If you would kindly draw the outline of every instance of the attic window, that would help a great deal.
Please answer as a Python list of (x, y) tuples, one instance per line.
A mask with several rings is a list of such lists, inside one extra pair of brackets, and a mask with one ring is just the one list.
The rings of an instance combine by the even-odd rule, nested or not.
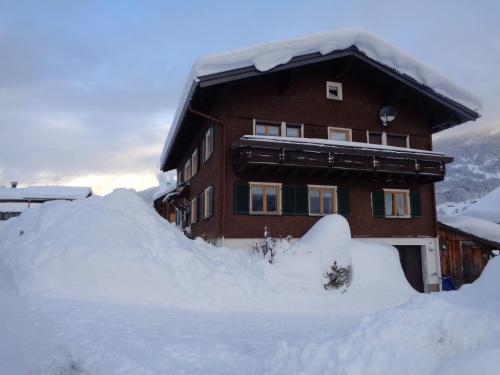
[(339, 100), (340, 102), (343, 98), (342, 93), (342, 84), (338, 82), (333, 82), (327, 81), (326, 84), (326, 95), (327, 99), (335, 100)]

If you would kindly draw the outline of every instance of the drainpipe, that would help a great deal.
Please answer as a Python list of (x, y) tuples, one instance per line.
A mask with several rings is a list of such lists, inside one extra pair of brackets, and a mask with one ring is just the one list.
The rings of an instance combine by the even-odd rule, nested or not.
[(221, 233), (224, 238), (225, 231), (225, 219), (224, 221), (225, 213), (225, 187), (226, 173), (225, 156), (226, 148), (224, 132), (224, 126), (225, 128), (224, 122), (216, 118), (192, 108), (191, 104), (189, 104), (188, 109), (191, 113), (195, 114), (208, 120), (210, 120), (220, 125), (222, 141), (222, 151), (221, 155), (222, 171), (221, 194), (222, 205), (221, 220)]

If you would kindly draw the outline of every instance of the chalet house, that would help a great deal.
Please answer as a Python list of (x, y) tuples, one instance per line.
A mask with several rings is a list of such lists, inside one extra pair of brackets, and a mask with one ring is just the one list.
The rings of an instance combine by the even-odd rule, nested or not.
[(22, 188), (18, 188), (16, 183), (12, 183), (10, 188), (6, 187), (0, 187), (0, 220), (6, 220), (12, 217), (18, 216), (27, 209), (39, 207), (44, 202), (55, 200), (67, 200), (69, 201), (88, 198), (92, 195), (92, 190), (88, 187), (54, 186), (34, 186)]
[(456, 289), (465, 284), (474, 282), (481, 274), (489, 260), (495, 256), (499, 255), (500, 249), (500, 225), (489, 221), (477, 218), (461, 215), (445, 216), (438, 216), (438, 232), (440, 244), (440, 251), (441, 271), (443, 276), (451, 277)]
[(164, 202), (176, 210), (176, 223), (192, 236), (201, 236), (223, 246), (246, 248), (263, 236), (265, 226), (275, 237), (288, 236), (299, 238), (323, 215), (335, 213), (345, 216), (349, 223), (353, 237), (397, 246), (406, 276), (415, 289), (428, 292), (440, 290), (440, 273), (434, 183), (444, 179), (447, 164), (452, 158), (432, 150), (432, 134), (477, 118), (480, 104), (473, 96), (394, 47), (363, 31), (345, 30), (293, 40), (268, 44), (200, 58), (194, 66), (177, 111), (161, 157), (161, 170), (177, 170), (177, 187)]

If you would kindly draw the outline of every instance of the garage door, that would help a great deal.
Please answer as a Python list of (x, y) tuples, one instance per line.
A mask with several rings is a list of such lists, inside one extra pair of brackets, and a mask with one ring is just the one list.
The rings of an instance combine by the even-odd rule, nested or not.
[(404, 246), (399, 245), (395, 246), (398, 250), (401, 264), (406, 278), (411, 286), (416, 290), (423, 293), (424, 289), (422, 271), (421, 248), (420, 246)]

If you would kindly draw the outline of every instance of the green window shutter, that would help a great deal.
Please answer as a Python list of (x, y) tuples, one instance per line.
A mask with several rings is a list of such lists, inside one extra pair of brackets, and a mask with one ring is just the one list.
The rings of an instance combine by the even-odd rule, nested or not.
[(418, 192), (413, 191), (411, 192), (410, 193), (410, 202), (411, 216), (414, 217), (420, 217), (422, 216), (421, 209), (421, 200), (420, 193)]
[(282, 211), (284, 215), (292, 215), (296, 213), (296, 187), (287, 185), (283, 185), (282, 190)]
[(295, 193), (296, 203), (295, 208), (297, 209), (295, 210), (296, 214), (301, 215), (308, 215), (309, 213), (308, 191), (308, 190), (307, 186), (298, 186), (297, 185)]
[(372, 203), (373, 217), (380, 218), (386, 217), (385, 216), (385, 207), (384, 192), (382, 191), (377, 191), (372, 193)]
[(237, 214), (249, 214), (249, 185), (246, 183), (236, 183), (234, 186), (234, 212)]
[(351, 203), (350, 192), (350, 188), (344, 187), (338, 187), (337, 190), (337, 213), (341, 215), (346, 216), (350, 215)]

